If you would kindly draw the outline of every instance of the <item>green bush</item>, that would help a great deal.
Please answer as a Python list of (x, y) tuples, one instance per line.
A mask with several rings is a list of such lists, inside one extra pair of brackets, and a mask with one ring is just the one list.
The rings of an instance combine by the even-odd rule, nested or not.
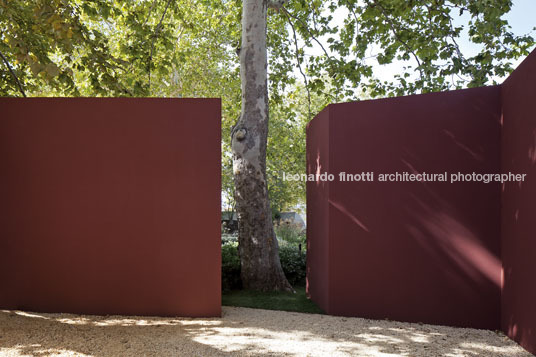
[(305, 248), (305, 233), (301, 227), (297, 224), (291, 222), (287, 220), (279, 221), (274, 225), (274, 230), (276, 235), (278, 239), (289, 244), (293, 245), (297, 247), (300, 243)]
[(238, 253), (238, 244), (235, 242), (230, 242), (228, 243), (222, 244), (222, 272), (221, 276), (222, 282), (222, 290), (226, 291), (228, 290), (239, 289), (242, 287), (240, 275), (240, 259)]
[[(282, 268), (289, 282), (293, 286), (304, 286), (306, 274), (306, 255), (304, 251), (300, 252), (298, 247), (283, 243), (279, 246), (279, 252)], [(226, 291), (238, 289), (242, 288), (240, 273), (240, 259), (238, 253), (238, 246), (236, 242), (222, 243), (222, 290)]]
[(305, 286), (306, 270), (306, 255), (304, 251), (300, 252), (298, 247), (291, 245), (281, 244), (279, 248), (279, 254), (282, 267), (286, 277), (289, 282), (292, 286)]

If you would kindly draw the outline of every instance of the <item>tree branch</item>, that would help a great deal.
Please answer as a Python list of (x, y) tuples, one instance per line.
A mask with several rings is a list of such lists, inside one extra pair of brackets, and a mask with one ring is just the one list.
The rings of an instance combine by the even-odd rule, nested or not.
[(267, 0), (267, 6), (268, 8), (272, 8), (278, 10), (282, 8), (288, 1), (289, 0)]
[(150, 92), (151, 82), (151, 66), (153, 55), (155, 42), (160, 32), (162, 24), (170, 4), (173, 0), (168, 0), (165, 7), (159, 22), (155, 28), (155, 32), (152, 37), (151, 48), (150, 52), (148, 69), (149, 81), (149, 90)]
[(143, 24), (143, 26), (145, 26), (149, 19), (152, 11), (156, 5), (157, 0), (153, 0), (153, 2), (150, 8), (149, 9), (147, 16)]
[(293, 18), (297, 21), (301, 23), (307, 31), (311, 37), (320, 47), (329, 60), (333, 60), (332, 56), (330, 55), (322, 44), (312, 33), (304, 22), (296, 16), (292, 14), (287, 10), (284, 8), (282, 8), (285, 13), (289, 16)]
[[(359, 21), (356, 13), (351, 3), (347, 0), (346, 3), (347, 3), (347, 7), (352, 15), (354, 19), (355, 23), (356, 31), (355, 29), (356, 43), (356, 47), (360, 30), (359, 25)], [(358, 61), (362, 64), (364, 63), (362, 62), (368, 58), (358, 58), (358, 51), (356, 51), (356, 62)]]
[(460, 47), (457, 42), (454, 36), (454, 26), (452, 22), (452, 18), (450, 18), (449, 21), (450, 28), (451, 32), (449, 35), (455, 46), (455, 49), (459, 58), (461, 62), (465, 61), (465, 59), (460, 50)]
[(14, 79), (23, 97), (27, 97), (21, 83), (13, 70), (7, 59), (1, 51), (0, 52), (0, 56), (8, 69), (11, 75)]
[(294, 25), (291, 20), (287, 12), (287, 18), (293, 32), (294, 42), (296, 50), (296, 58), (299, 71), (303, 77), (304, 78), (304, 82), (307, 93), (308, 99), (308, 120), (311, 120), (311, 98), (310, 89), (309, 89), (307, 76), (305, 74), (302, 69), (301, 62), (299, 55), (299, 48), (298, 44), (296, 31)]
[[(381, 12), (389, 24), (393, 34), (397, 40), (399, 42), (405, 47), (407, 51), (413, 55), (417, 63), (421, 79), (424, 78), (423, 74), (423, 70), (421, 67), (421, 63), (418, 57), (415, 52), (406, 42), (401, 39), (399, 35), (395, 24), (389, 17), (385, 8), (375, 0), (373, 2), (373, 6), (378, 6)], [(371, 6), (369, 0), (365, 0), (368, 5)]]

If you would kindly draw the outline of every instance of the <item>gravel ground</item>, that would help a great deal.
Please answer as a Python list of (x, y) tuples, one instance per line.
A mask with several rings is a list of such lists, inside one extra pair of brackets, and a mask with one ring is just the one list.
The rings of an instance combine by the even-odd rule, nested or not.
[(50, 314), (13, 311), (0, 311), (0, 356), (201, 356), (266, 356), (383, 356), (442, 356), (446, 357), (463, 356), (503, 356), (518, 357), (533, 356), (502, 334), (490, 331), (384, 321), (371, 320), (242, 308), (223, 307), (223, 318), (205, 319), (108, 316), (85, 316), (65, 314)]

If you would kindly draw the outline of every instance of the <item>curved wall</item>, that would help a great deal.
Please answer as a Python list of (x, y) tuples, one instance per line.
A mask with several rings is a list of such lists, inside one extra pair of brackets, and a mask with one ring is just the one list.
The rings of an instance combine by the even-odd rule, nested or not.
[[(335, 175), (334, 182), (307, 182), (308, 246), (308, 293), (329, 314), (432, 323), (502, 330), (532, 353), (536, 353), (536, 201), (536, 52), (532, 52), (502, 85), (449, 92), (330, 105), (309, 124), (307, 135), (307, 174), (326, 171)], [(523, 182), (492, 183), (470, 182), (377, 182), (341, 182), (336, 178), (340, 172), (409, 173), (511, 173), (527, 175)]]

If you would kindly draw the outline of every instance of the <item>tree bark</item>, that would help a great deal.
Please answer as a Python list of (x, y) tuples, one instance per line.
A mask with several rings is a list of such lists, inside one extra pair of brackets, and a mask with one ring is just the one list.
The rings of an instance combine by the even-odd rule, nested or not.
[(242, 42), (240, 54), (242, 97), (241, 116), (232, 131), (233, 171), (235, 185), (236, 207), (239, 220), (239, 250), (241, 262), (241, 277), (244, 288), (265, 291), (277, 290), (292, 291), (291, 287), (283, 273), (279, 258), (277, 240), (274, 233), (266, 180), (266, 154), (268, 127), (267, 51), (266, 45), (268, 0), (243, 0), (242, 27)]

